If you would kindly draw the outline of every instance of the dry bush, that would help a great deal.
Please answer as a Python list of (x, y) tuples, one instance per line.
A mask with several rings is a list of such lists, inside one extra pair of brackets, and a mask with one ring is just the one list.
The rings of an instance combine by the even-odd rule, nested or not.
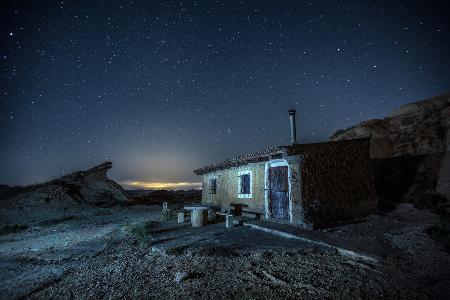
[(146, 222), (137, 224), (135, 224), (127, 226), (127, 229), (128, 233), (135, 237), (138, 241), (139, 246), (143, 248), (147, 246), (150, 242), (152, 239), (152, 237), (150, 233), (150, 229), (155, 227), (155, 222), (149, 221)]

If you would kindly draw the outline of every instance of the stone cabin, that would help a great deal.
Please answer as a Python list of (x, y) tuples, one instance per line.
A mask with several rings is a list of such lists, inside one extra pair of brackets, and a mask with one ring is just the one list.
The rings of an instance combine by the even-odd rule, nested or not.
[(195, 174), (202, 175), (202, 204), (220, 207), (222, 212), (230, 212), (231, 204), (240, 204), (245, 207), (245, 211), (260, 213), (263, 219), (293, 223), (309, 229), (322, 228), (339, 222), (367, 215), (377, 207), (370, 151), (370, 138), (331, 142), (295, 144), (295, 117), (293, 123), (291, 117), (291, 145), (277, 147), (227, 160), (195, 170)]

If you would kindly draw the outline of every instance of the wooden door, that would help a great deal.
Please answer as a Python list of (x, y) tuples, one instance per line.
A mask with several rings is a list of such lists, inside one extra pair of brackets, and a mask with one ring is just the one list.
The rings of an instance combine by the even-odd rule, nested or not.
[(272, 218), (285, 219), (289, 219), (289, 196), (288, 173), (288, 166), (282, 166), (278, 167), (269, 168), (269, 182), (270, 198), (270, 206)]

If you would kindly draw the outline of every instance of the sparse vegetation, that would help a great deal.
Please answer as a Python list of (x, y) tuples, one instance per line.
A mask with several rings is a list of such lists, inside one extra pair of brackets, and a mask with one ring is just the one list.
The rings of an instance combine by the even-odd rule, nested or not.
[(169, 221), (174, 215), (174, 214), (172, 209), (164, 209), (166, 210), (162, 210), (161, 215), (161, 220), (164, 221)]
[(128, 233), (135, 237), (138, 241), (139, 246), (142, 248), (146, 247), (152, 239), (151, 235), (150, 234), (150, 229), (155, 227), (155, 222), (149, 221), (146, 222), (137, 224), (134, 224), (127, 226), (127, 229)]
[(0, 235), (11, 233), (15, 233), (28, 228), (28, 226), (27, 225), (19, 224), (8, 224), (1, 227), (0, 228)]

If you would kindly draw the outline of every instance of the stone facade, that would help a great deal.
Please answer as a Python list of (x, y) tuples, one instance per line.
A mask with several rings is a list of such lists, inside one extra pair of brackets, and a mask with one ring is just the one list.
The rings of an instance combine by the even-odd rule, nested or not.
[[(263, 214), (265, 219), (270, 219), (268, 185), (268, 168), (276, 166), (287, 166), (289, 178), (289, 221), (293, 223), (303, 224), (304, 217), (301, 205), (300, 164), (300, 156), (290, 156), (282, 159), (275, 159), (263, 162), (250, 163), (246, 165), (222, 170), (218, 170), (203, 175), (202, 182), (203, 189), (202, 192), (202, 202), (208, 204), (221, 207), (221, 211), (230, 212), (230, 203), (242, 204), (246, 206), (246, 210)], [(240, 172), (251, 172), (252, 183), (251, 198), (240, 198), (238, 193), (239, 183), (238, 177)], [(210, 184), (212, 179), (216, 179), (216, 194), (211, 194), (211, 188)]]
[[(246, 205), (246, 210), (261, 213), (265, 219), (270, 219), (268, 185), (268, 168), (278, 166), (288, 166), (289, 198), (289, 222), (304, 225), (304, 219), (301, 198), (300, 158), (300, 156), (290, 156), (280, 159), (275, 159), (263, 162), (250, 163), (246, 165), (222, 170), (218, 170), (203, 175), (202, 180), (202, 203), (212, 205), (219, 206), (223, 212), (230, 212), (230, 203), (241, 204)], [(252, 183), (251, 198), (240, 198), (238, 191), (238, 178), (240, 172), (251, 172)], [(212, 179), (216, 179), (216, 194), (211, 194), (211, 188), (210, 184)]]
[[(259, 213), (266, 219), (271, 219), (271, 209), (269, 172), (270, 168), (287, 167), (288, 187), (288, 201), (286, 221), (308, 228), (319, 228), (357, 217), (365, 216), (373, 211), (377, 205), (375, 194), (372, 164), (369, 153), (370, 139), (364, 139), (347, 141), (306, 144), (299, 144), (274, 148), (254, 154), (239, 157), (195, 170), (195, 174), (202, 175), (202, 203), (217, 206), (224, 212), (230, 212), (230, 204), (244, 204), (246, 210)], [(239, 178), (240, 174), (251, 174), (251, 196), (244, 196), (239, 194)], [(216, 185), (215, 193), (211, 193), (211, 184), (215, 179)]]
[[(209, 173), (203, 175), (202, 182), (202, 202), (211, 205), (220, 206), (222, 211), (230, 212), (230, 203), (234, 203), (248, 205), (248, 209), (255, 212), (264, 213), (264, 209), (265, 185), (264, 180), (265, 162), (259, 162), (257, 163), (251, 163), (244, 166), (234, 167), (229, 169), (219, 170)], [(252, 174), (251, 198), (238, 198), (238, 172), (242, 172), (244, 171), (250, 171)], [(210, 194), (210, 183), (212, 179), (216, 179), (216, 194)]]

